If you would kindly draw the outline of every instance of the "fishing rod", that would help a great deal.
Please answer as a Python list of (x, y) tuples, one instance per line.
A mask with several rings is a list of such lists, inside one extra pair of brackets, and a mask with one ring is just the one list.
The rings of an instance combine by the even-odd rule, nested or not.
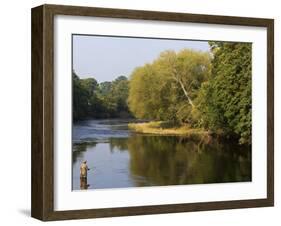
[(88, 170), (92, 170), (95, 171), (93, 170), (100, 171), (98, 168), (93, 166), (94, 167), (89, 167)]

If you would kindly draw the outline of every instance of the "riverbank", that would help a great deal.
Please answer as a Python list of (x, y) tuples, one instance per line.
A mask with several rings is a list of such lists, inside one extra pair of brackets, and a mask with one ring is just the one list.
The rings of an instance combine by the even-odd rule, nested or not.
[(192, 128), (188, 125), (175, 125), (169, 122), (157, 121), (152, 121), (154, 122), (134, 123), (129, 123), (128, 125), (129, 129), (131, 129), (138, 133), (152, 134), (161, 135), (167, 135), (184, 136), (191, 139), (199, 139), (210, 138), (210, 133), (207, 131), (203, 129), (199, 128)]

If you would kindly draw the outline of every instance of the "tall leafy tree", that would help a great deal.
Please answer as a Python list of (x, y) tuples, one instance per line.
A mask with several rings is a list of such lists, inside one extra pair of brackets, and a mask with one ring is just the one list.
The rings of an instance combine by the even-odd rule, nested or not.
[(136, 69), (131, 76), (130, 83), (129, 102), (129, 106), (134, 115), (139, 118), (147, 118), (159, 120), (171, 120), (184, 122), (185, 121), (190, 121), (192, 117), (192, 109), (195, 107), (193, 102), (201, 85), (208, 77), (210, 70), (210, 56), (208, 53), (186, 49), (185, 49), (177, 53), (174, 51), (166, 51), (160, 54), (160, 55), (152, 64), (148, 64)]
[(251, 143), (251, 118), (252, 110), (251, 87), (252, 81), (251, 76), (252, 72), (251, 49), (251, 43), (237, 43), (215, 42), (209, 42), (213, 53), (211, 79), (202, 86), (197, 102), (202, 116), (202, 125), (210, 129), (215, 130), (222, 129), (224, 133), (233, 134), (239, 137), (240, 143)]
[(113, 96), (116, 103), (117, 104), (116, 109), (117, 112), (127, 112), (129, 111), (127, 103), (129, 88), (129, 83), (127, 77), (123, 76), (119, 76), (113, 81), (111, 90), (110, 94)]
[(87, 117), (88, 107), (88, 100), (89, 96), (87, 90), (84, 89), (79, 78), (73, 70), (72, 76), (73, 78), (73, 119), (76, 120), (78, 120)]

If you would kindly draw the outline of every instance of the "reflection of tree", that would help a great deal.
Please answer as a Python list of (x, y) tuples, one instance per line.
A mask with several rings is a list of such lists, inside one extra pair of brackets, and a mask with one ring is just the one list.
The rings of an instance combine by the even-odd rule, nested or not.
[(110, 141), (110, 148), (111, 152), (113, 152), (113, 148), (116, 148), (114, 147), (118, 148), (119, 151), (127, 151), (128, 149), (128, 144), (127, 140), (129, 139), (125, 138), (111, 138)]
[[(137, 186), (154, 185), (190, 184), (203, 183), (227, 182), (236, 181), (247, 181), (251, 179), (251, 166), (250, 147), (240, 146), (228, 144), (224, 145), (214, 141), (210, 144), (201, 144), (198, 147), (198, 143), (189, 141), (175, 137), (153, 136), (134, 136), (129, 138), (126, 145), (126, 140), (121, 140), (117, 139), (110, 144), (119, 148), (127, 149), (130, 153), (130, 168), (131, 174)], [(248, 151), (244, 152), (246, 148)]]

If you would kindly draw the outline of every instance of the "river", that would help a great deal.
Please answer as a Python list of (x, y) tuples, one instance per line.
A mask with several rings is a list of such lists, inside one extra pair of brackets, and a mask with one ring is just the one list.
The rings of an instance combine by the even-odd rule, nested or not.
[[(207, 144), (201, 141), (192, 141), (180, 136), (163, 136), (139, 134), (129, 130), (127, 124), (133, 120), (109, 119), (111, 120), (89, 120), (77, 122), (73, 126), (72, 190), (89, 189), (115, 188), (174, 185), (216, 183), (251, 181), (251, 146), (247, 146), (224, 142), (213, 139)], [(87, 180), (84, 179), (80, 180), (80, 164), (86, 159), (89, 168)]]

